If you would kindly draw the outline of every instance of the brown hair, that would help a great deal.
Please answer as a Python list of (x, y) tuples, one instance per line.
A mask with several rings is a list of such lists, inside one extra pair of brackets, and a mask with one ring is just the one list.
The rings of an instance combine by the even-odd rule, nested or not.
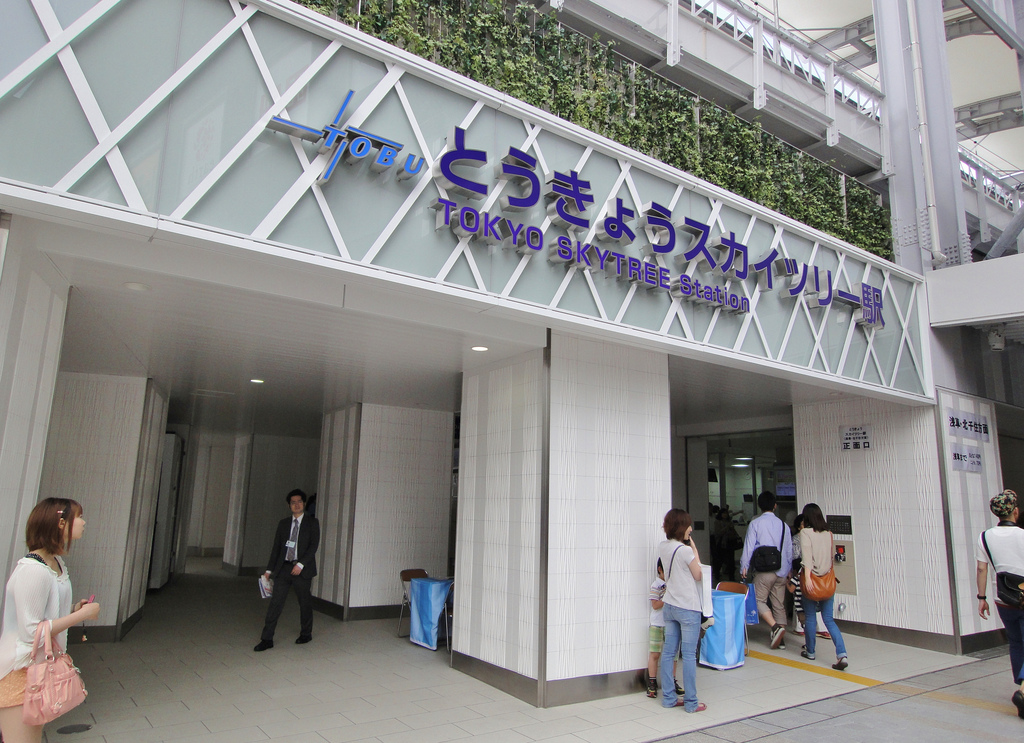
[(828, 531), (827, 522), (819, 506), (815, 503), (807, 503), (802, 512), (804, 524), (811, 527), (816, 532), (823, 532)]
[(667, 538), (670, 539), (682, 540), (685, 534), (687, 529), (693, 525), (693, 520), (689, 513), (683, 509), (673, 508), (666, 513), (663, 524), (663, 528)]
[[(65, 554), (70, 547), (71, 536), (75, 518), (81, 517), (83, 510), (82, 506), (75, 500), (60, 498), (46, 498), (36, 504), (29, 516), (26, 527), (26, 542), (30, 551), (41, 549), (55, 555)], [(66, 530), (61, 529), (61, 520), (66, 522)]]

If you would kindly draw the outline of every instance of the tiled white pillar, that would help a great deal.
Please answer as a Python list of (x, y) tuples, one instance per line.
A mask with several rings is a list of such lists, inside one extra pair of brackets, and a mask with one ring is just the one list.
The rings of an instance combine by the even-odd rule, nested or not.
[(319, 519), (321, 523), (321, 544), (318, 575), (313, 585), (313, 595), (338, 606), (344, 606), (347, 602), (350, 558), (352, 510), (356, 479), (358, 448), (358, 433), (361, 405), (354, 404), (344, 408), (326, 413), (323, 418), (318, 493)]
[[(29, 512), (37, 501), (43, 458), (61, 347), (69, 285), (43, 254), (23, 246), (25, 241), (19, 230), (20, 222), (0, 213), (0, 369), (0, 514), (0, 568), (6, 580), (16, 562), (25, 552), (25, 526)], [(0, 610), (4, 598), (0, 594)]]
[(655, 547), (664, 537), (659, 527), (671, 503), (671, 471), (668, 360), (665, 354), (554, 334), (551, 352), (550, 507), (548, 586), (547, 681), (636, 671), (646, 665), (649, 611), (646, 595), (655, 574)]
[(255, 434), (252, 438), (245, 503), (241, 556), (241, 569), (256, 569), (258, 573), (264, 570), (270, 555), (278, 522), (291, 514), (285, 498), (291, 490), (298, 488), (311, 495), (316, 491), (320, 442), (316, 439)]
[[(837, 618), (886, 627), (952, 636), (952, 615), (939, 473), (940, 469), (934, 407), (914, 407), (865, 398), (794, 406), (794, 434), (798, 506), (815, 501), (824, 513), (852, 516), (857, 595), (844, 594), (841, 583), (836, 597), (846, 608)], [(863, 425), (870, 427), (871, 450), (843, 451), (840, 436), (842, 428)]]
[[(137, 534), (131, 530), (146, 503), (135, 503), (136, 484), (147, 404), (147, 382), (146, 378), (60, 372), (58, 378), (40, 488), (40, 497), (69, 497), (82, 503), (87, 524), (85, 536), (73, 546), (68, 556), (69, 568), (74, 584), (95, 594), (102, 610), (96, 624), (109, 628), (120, 628), (132, 606), (125, 576), (133, 567)], [(167, 422), (165, 406), (159, 429)], [(103, 633), (109, 640), (116, 631), (108, 631)], [(151, 456), (158, 457), (158, 449)]]
[(448, 532), (450, 512), (453, 417), (447, 412), (364, 404), (362, 408), (349, 601), (352, 608), (394, 606), (401, 602), (400, 570), (408, 568), (423, 568), (433, 577), (447, 574)]
[[(939, 388), (937, 392), (941, 425), (940, 436), (950, 532), (950, 548), (954, 568), (959, 630), (962, 636), (961, 651), (967, 653), (988, 645), (982, 638), (983, 634), (1001, 630), (1002, 624), (998, 617), (983, 619), (978, 614), (975, 549), (980, 533), (997, 523), (988, 506), (991, 497), (1006, 487), (1016, 487), (1016, 483), (1004, 482), (997, 439), (996, 409), (991, 401)], [(955, 461), (954, 453), (976, 455), (975, 467), (972, 471)], [(981, 431), (962, 424), (965, 419), (980, 424)], [(989, 575), (990, 585), (994, 585), (991, 569)]]
[(458, 666), (544, 707), (593, 697), (596, 687), (615, 694), (630, 689), (647, 658), (648, 590), (654, 576), (654, 549), (663, 537), (658, 527), (671, 503), (670, 411), (667, 356), (554, 333), (547, 353), (533, 352), (464, 377), (462, 414), (455, 631)]
[(546, 375), (540, 350), (507, 361), (490, 369), (464, 376), (460, 437), (460, 470), (456, 562), (454, 650), (531, 680), (538, 677), (541, 482), (542, 404)]
[(433, 577), (447, 574), (448, 530), (451, 496), (453, 417), (447, 412), (385, 406), (364, 403), (326, 413), (322, 429), (318, 505), (322, 530), (320, 572), (313, 594), (332, 604), (345, 607), (345, 616), (353, 618), (386, 615), (396, 610), (401, 601), (400, 571), (407, 568), (424, 568)]

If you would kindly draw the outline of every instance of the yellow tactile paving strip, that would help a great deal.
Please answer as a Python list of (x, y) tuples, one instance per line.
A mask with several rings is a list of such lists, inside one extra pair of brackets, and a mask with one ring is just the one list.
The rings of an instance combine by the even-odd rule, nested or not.
[(829, 667), (822, 667), (776, 655), (750, 650), (748, 657), (847, 681), (867, 687), (885, 685), (887, 690), (909, 696), (919, 696), (940, 702), (960, 705), (1005, 714), (1016, 714), (1016, 710), (1004, 702), (994, 702), (938, 691), (927, 691), (921, 688), (904, 685), (897, 682), (885, 682), (841, 671), (837, 671)]
[(835, 678), (868, 687), (881, 685), (885, 682), (853, 674), (843, 671), (837, 671), (827, 666), (820, 666), (783, 657), (778, 655), (768, 654), (751, 650), (747, 656), (760, 660)]

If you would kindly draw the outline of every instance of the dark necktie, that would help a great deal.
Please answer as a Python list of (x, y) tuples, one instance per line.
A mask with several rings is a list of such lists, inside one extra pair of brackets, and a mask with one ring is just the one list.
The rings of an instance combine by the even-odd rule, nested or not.
[(299, 528), (299, 524), (298, 519), (293, 519), (290, 537), (291, 546), (287, 548), (286, 561), (291, 562), (296, 561), (297, 554), (296, 547)]

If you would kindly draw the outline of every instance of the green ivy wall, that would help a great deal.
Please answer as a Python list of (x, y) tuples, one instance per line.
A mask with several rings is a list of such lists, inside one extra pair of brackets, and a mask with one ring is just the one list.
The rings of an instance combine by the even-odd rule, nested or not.
[(565, 119), (890, 260), (892, 256), (890, 216), (872, 190), (735, 115), (616, 55), (611, 48), (560, 26), (554, 13), (539, 13), (533, 5), (512, 0), (298, 0), (303, 5), (336, 18), (378, 38)]

